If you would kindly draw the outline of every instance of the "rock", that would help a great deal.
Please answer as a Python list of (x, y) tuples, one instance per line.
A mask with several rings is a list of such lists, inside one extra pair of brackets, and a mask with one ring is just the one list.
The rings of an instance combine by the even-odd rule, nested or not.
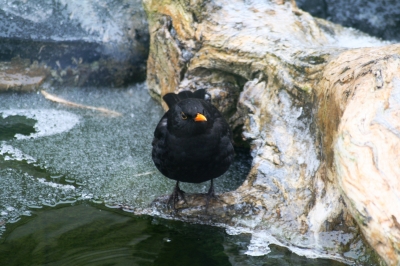
[(339, 0), (296, 0), (299, 7), (317, 17), (327, 19), (335, 23), (341, 24), (341, 25), (358, 29), (373, 36), (392, 41), (400, 41), (400, 34), (399, 30), (400, 22), (400, 2), (394, 1), (369, 0), (365, 1), (359, 0), (353, 1)]
[[(327, 67), (341, 63), (341, 55), (356, 53), (361, 54), (371, 52), (360, 48), (378, 46), (374, 51), (391, 51), (392, 46), (382, 47), (385, 43), (354, 30), (345, 28), (320, 19), (316, 19), (296, 7), (293, 1), (241, 1), (237, 0), (213, 2), (203, 1), (161, 1), (145, 0), (144, 5), (148, 15), (151, 38), (147, 77), (150, 92), (158, 99), (167, 92), (191, 89), (206, 88), (214, 97), (214, 103), (223, 111), (235, 134), (235, 141), (243, 146), (250, 145), (253, 160), (252, 169), (243, 185), (238, 190), (220, 195), (224, 203), (214, 201), (213, 206), (215, 211), (205, 215), (203, 204), (193, 194), (187, 205), (182, 203), (180, 210), (174, 217), (194, 222), (213, 223), (242, 232), (252, 233), (252, 244), (249, 248), (250, 254), (266, 254), (271, 243), (289, 247), (293, 252), (311, 257), (326, 257), (349, 263), (377, 263), (374, 254), (362, 240), (361, 231), (365, 236), (369, 227), (360, 228), (356, 208), (347, 206), (353, 200), (342, 187), (342, 178), (340, 156), (336, 146), (342, 143), (335, 133), (342, 117), (335, 103), (325, 97), (324, 83), (334, 78)], [(161, 215), (173, 215), (164, 207), (165, 199), (161, 198), (154, 203), (152, 214), (161, 211)], [(332, 91), (335, 85), (351, 81), (353, 72), (343, 68), (340, 82), (332, 83)], [(322, 103), (327, 102), (334, 107), (326, 118), (329, 123), (321, 119)], [(383, 86), (386, 68), (382, 67), (375, 79)], [(367, 237), (369, 244), (389, 263), (380, 247)], [(394, 244), (386, 246), (395, 254)], [(393, 217), (387, 224), (395, 225)], [(388, 240), (384, 243), (394, 243), (398, 240)], [(371, 67), (378, 61), (370, 60)], [(351, 115), (347, 121), (352, 124)]]
[(18, 91), (33, 91), (37, 89), (44, 81), (49, 75), (49, 71), (45, 68), (38, 65), (37, 62), (33, 64), (30, 64), (29, 60), (19, 60), (17, 59), (10, 62), (4, 62), (0, 63), (0, 91), (6, 91), (10, 89)]
[(45, 80), (53, 84), (59, 84), (77, 86), (91, 85), (100, 86), (123, 86), (129, 83), (143, 81), (145, 77), (145, 68), (148, 51), (148, 34), (146, 17), (140, 0), (118, 2), (107, 0), (91, 2), (57, 0), (53, 1), (40, 0), (35, 2), (5, 1), (0, 5), (0, 62), (8, 63), (13, 59), (18, 58), (31, 61), (44, 71), (50, 73)]
[(352, 213), (368, 241), (389, 265), (400, 265), (400, 259), (400, 197), (400, 152), (400, 57), (400, 45), (394, 45), (383, 48), (373, 48), (347, 51), (327, 65), (324, 71), (324, 78), (320, 84), (320, 102), (319, 116), (326, 133), (324, 147), (333, 146), (332, 153), (328, 157), (332, 159), (328, 168), (329, 175), (337, 180), (345, 200)]

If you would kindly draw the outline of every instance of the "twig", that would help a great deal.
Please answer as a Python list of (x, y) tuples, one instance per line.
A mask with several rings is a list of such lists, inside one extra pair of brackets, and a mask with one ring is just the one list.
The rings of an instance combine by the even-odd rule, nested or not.
[(42, 95), (48, 100), (73, 107), (80, 108), (88, 109), (98, 111), (107, 114), (111, 116), (121, 116), (122, 114), (118, 112), (114, 111), (101, 107), (96, 107), (85, 105), (80, 104), (69, 101), (68, 101), (57, 96), (51, 94), (43, 90), (41, 90)]

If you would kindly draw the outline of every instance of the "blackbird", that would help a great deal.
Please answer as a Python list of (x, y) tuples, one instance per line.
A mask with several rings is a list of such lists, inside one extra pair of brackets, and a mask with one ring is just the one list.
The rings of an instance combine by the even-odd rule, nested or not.
[(234, 150), (232, 142), (232, 134), (228, 124), (216, 107), (211, 104), (211, 96), (203, 89), (199, 89), (193, 93), (190, 91), (183, 91), (178, 94), (172, 93), (166, 94), (163, 98), (170, 109), (163, 115), (154, 132), (154, 138), (152, 142), (152, 158), (156, 167), (166, 177), (177, 181), (173, 192), (169, 198), (168, 203), (175, 211), (175, 203), (181, 198), (186, 202), (183, 191), (179, 188), (179, 182), (199, 183), (211, 180), (211, 184), (207, 194), (207, 200), (206, 209), (211, 198), (216, 198), (213, 186), (213, 179), (219, 177), (227, 171), (234, 158)]

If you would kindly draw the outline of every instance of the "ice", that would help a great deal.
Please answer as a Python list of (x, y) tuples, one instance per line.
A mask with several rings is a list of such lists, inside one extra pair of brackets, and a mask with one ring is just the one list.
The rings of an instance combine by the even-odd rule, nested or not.
[[(106, 108), (121, 113), (119, 117), (111, 116), (94, 110), (64, 106), (47, 100), (40, 94), (28, 94), (6, 93), (0, 99), (1, 113), (3, 117), (17, 115), (33, 119), (37, 121), (34, 127), (36, 131), (28, 136), (17, 134), (15, 138), (0, 142), (0, 214), (5, 211), (8, 215), (0, 215), (0, 223), (14, 221), (32, 209), (47, 206), (53, 207), (62, 204), (70, 204), (77, 201), (89, 201), (111, 207), (128, 206), (132, 208), (145, 208), (157, 197), (171, 193), (175, 183), (160, 174), (153, 164), (151, 157), (151, 144), (155, 127), (164, 112), (160, 104), (151, 98), (144, 83), (125, 89), (95, 88), (80, 88), (48, 89), (49, 93), (70, 101), (84, 105)], [(233, 190), (242, 184), (249, 170), (251, 157), (238, 154), (239, 159), (224, 176), (214, 180), (216, 193)], [(181, 188), (188, 192), (207, 192), (210, 182), (200, 184), (182, 184)], [(13, 207), (14, 211), (8, 211), (6, 207)]]
[(70, 1), (64, 0), (16, 1), (4, 0), (0, 0), (1, 9), (7, 19), (0, 23), (0, 28), (4, 27), (0, 35), (4, 37), (13, 37), (39, 39), (49, 39), (57, 41), (68, 41), (83, 40), (91, 42), (107, 43), (111, 42), (118, 43), (124, 43), (128, 42), (126, 33), (124, 31), (131, 26), (132, 20), (140, 18), (134, 13), (143, 13), (140, 1), (121, 1), (116, 2), (111, 0), (85, 1), (74, 0)]
[(0, 155), (4, 155), (6, 154), (9, 156), (5, 157), (5, 160), (16, 160), (20, 161), (24, 160), (28, 162), (28, 163), (32, 163), (36, 160), (32, 157), (23, 153), (23, 152), (9, 145), (3, 144), (4, 143), (0, 144)]
[(375, 37), (370, 36), (352, 28), (343, 28), (338, 34), (332, 37), (332, 42), (333, 46), (337, 47), (348, 48), (353, 48), (374, 47), (378, 47), (390, 44), (392, 42), (387, 41), (383, 41)]
[(74, 190), (75, 188), (74, 186), (70, 185), (64, 185), (46, 181), (46, 179), (42, 178), (38, 178), (37, 180), (38, 182), (51, 187), (54, 188), (61, 188), (63, 190)]
[(113, 5), (113, 3), (109, 1), (101, 1), (95, 2), (85, 1), (81, 1), (59, 0), (60, 4), (66, 7), (67, 11), (70, 15), (70, 19), (79, 21), (80, 25), (88, 32), (95, 36), (99, 36), (102, 42), (108, 42), (113, 41), (120, 42), (124, 38), (121, 26), (125, 24), (121, 21), (115, 21), (115, 19), (119, 17), (115, 15), (114, 19), (110, 19), (110, 11), (118, 8), (118, 6)]
[[(313, 249), (314, 243), (310, 242), (308, 248), (304, 248), (304, 242), (301, 248), (293, 244), (283, 243), (272, 235), (278, 233), (276, 228), (271, 227), (269, 230), (257, 229), (251, 229), (243, 227), (234, 227), (228, 226), (225, 231), (230, 235), (236, 236), (251, 235), (250, 241), (244, 248), (243, 253), (252, 257), (248, 257), (250, 261), (255, 257), (259, 257), (262, 258), (266, 255), (269, 261), (277, 255), (274, 250), (274, 246), (286, 247), (295, 254), (312, 259), (320, 258), (333, 259), (347, 264), (351, 264), (350, 255), (354, 258), (360, 255), (355, 254), (360, 250), (348, 254), (345, 258), (334, 254), (330, 254), (329, 250), (324, 251), (324, 250)], [(343, 232), (328, 232), (322, 234), (322, 237), (326, 243), (333, 243), (338, 240), (340, 235), (350, 238), (349, 234), (343, 234)], [(259, 262), (253, 265), (260, 265)], [(263, 261), (267, 261), (265, 257), (264, 257)], [(317, 263), (314, 265), (321, 265)], [(347, 239), (343, 239), (345, 242)]]
[(367, 1), (359, 0), (352, 1), (344, 0), (326, 0), (322, 1), (306, 0), (295, 0), (300, 8), (310, 13), (314, 16), (326, 19), (335, 23), (356, 28), (371, 35), (387, 40), (398, 41), (399, 37), (398, 25), (400, 10), (400, 1), (384, 0), (371, 0)]
[(79, 123), (79, 116), (69, 112), (65, 111), (56, 110), (48, 109), (11, 109), (9, 110), (0, 110), (0, 115), (4, 118), (11, 116), (17, 116), (15, 115), (23, 116), (37, 120), (37, 122), (34, 127), (36, 129), (36, 133), (32, 133), (28, 136), (17, 134), (14, 136), (18, 139), (30, 139), (58, 134), (68, 131)]

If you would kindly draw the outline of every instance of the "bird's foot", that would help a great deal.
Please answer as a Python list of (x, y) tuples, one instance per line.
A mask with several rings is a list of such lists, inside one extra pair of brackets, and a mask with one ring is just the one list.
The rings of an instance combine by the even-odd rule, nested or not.
[(176, 211), (178, 210), (175, 208), (175, 204), (179, 201), (180, 197), (184, 202), (186, 205), (187, 203), (187, 202), (184, 195), (185, 193), (184, 191), (179, 188), (179, 183), (178, 181), (173, 191), (168, 200), (167, 205), (172, 207), (173, 210)]

